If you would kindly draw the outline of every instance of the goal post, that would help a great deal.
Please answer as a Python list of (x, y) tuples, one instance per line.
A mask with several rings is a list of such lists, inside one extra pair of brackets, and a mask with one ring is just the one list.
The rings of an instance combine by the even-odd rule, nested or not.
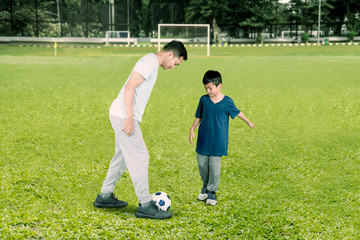
[(158, 51), (160, 51), (162, 41), (164, 44), (173, 40), (178, 40), (184, 43), (199, 44), (206, 44), (207, 50), (207, 56), (210, 56), (210, 24), (158, 24)]
[(123, 43), (127, 43), (127, 45), (130, 45), (130, 32), (128, 31), (106, 31), (106, 45), (110, 44), (108, 43), (110, 42)]

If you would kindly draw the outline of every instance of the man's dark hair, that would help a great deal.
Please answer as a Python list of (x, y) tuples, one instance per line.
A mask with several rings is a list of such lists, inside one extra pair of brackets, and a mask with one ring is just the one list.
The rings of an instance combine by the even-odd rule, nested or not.
[(219, 86), (217, 85), (222, 84), (222, 79), (221, 75), (218, 71), (210, 70), (206, 72), (203, 78), (203, 84), (205, 85), (209, 83), (213, 83), (215, 86)]
[(182, 42), (174, 40), (164, 46), (163, 50), (168, 51), (172, 51), (174, 54), (174, 56), (179, 58), (182, 57), (186, 62), (187, 58), (187, 51), (185, 47)]

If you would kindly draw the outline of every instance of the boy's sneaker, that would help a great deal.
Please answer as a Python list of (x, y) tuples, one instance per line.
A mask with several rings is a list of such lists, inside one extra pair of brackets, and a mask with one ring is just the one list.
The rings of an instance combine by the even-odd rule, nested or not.
[(123, 201), (117, 199), (113, 193), (110, 193), (112, 194), (108, 197), (104, 197), (100, 195), (97, 195), (97, 197), (94, 203), (92, 204), (96, 207), (103, 208), (114, 208), (125, 207), (129, 204), (127, 202)]
[(135, 214), (136, 217), (140, 218), (144, 218), (163, 219), (171, 218), (172, 214), (170, 211), (165, 211), (158, 208), (153, 200), (150, 200), (152, 201), (144, 205), (143, 207), (140, 203)]
[(201, 190), (201, 193), (198, 195), (198, 199), (202, 201), (208, 198), (208, 195), (209, 191), (205, 188), (207, 187), (203, 187)]
[(217, 204), (217, 200), (216, 193), (214, 192), (209, 192), (207, 199), (206, 204), (211, 205), (215, 205)]

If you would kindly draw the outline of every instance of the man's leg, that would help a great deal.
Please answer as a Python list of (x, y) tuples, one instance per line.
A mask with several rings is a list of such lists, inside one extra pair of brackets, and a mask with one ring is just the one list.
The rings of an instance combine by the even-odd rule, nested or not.
[[(159, 210), (154, 201), (151, 200), (151, 195), (149, 192), (148, 174), (149, 158), (149, 154), (144, 141), (139, 124), (136, 122), (134, 122), (134, 133), (130, 136), (126, 135), (124, 132), (118, 133), (119, 144), (122, 152), (132, 181), (134, 186), (135, 192), (137, 196), (140, 203), (135, 214), (137, 217), (144, 218), (148, 218), (161, 219), (170, 218), (173, 214), (169, 211)], [(122, 126), (124, 123), (125, 119), (120, 120)]]
[(110, 163), (110, 165), (105, 179), (103, 185), (101, 189), (101, 193), (105, 193), (104, 194), (113, 192), (117, 182), (118, 182), (120, 178), (125, 171), (126, 169), (126, 165), (120, 147), (116, 138), (115, 136), (115, 154)]
[(126, 166), (122, 152), (119, 143), (116, 132), (121, 131), (119, 120), (113, 116), (110, 115), (110, 120), (112, 124), (113, 129), (115, 133), (115, 154), (112, 159), (109, 166), (106, 178), (105, 179), (103, 185), (101, 189), (101, 194), (99, 195), (94, 203), (94, 206), (101, 207), (122, 207), (127, 206), (127, 203), (116, 199), (113, 193), (115, 187), (120, 178), (125, 171), (126, 170)]
[[(148, 176), (149, 154), (145, 145), (138, 122), (134, 122), (134, 133), (130, 136), (126, 135), (122, 130), (125, 120), (114, 116), (110, 116), (111, 121), (115, 132), (115, 136), (117, 145), (120, 149), (121, 154), (122, 158), (116, 158), (121, 164), (114, 164), (111, 166), (118, 166), (119, 171), (118, 175), (110, 173), (109, 177), (105, 180), (103, 188), (107, 190), (112, 189), (120, 177), (127, 167), (134, 186), (135, 192), (140, 202), (139, 206), (135, 214), (137, 217), (148, 218), (162, 219), (171, 217), (172, 213), (163, 211), (158, 209), (153, 201), (151, 201), (151, 195), (149, 192)], [(125, 162), (125, 168), (123, 162)]]
[[(119, 141), (119, 145), (122, 153), (132, 181), (134, 186), (135, 192), (137, 196), (140, 203), (145, 203), (151, 201), (151, 194), (149, 193), (148, 174), (149, 158), (149, 154), (147, 149), (138, 123), (134, 121), (134, 133), (130, 136), (126, 135), (122, 130), (116, 133), (116, 136)], [(125, 119), (120, 119), (120, 125), (123, 126)]]

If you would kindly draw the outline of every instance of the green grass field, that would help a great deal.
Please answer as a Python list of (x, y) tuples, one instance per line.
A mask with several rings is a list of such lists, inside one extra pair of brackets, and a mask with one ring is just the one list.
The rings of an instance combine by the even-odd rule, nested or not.
[[(310, 239), (360, 239), (360, 46), (262, 47), (211, 48), (212, 57), (205, 57), (205, 49), (189, 48), (189, 59), (174, 70), (159, 70), (159, 76), (146, 110), (141, 127), (150, 155), (149, 179), (151, 192), (164, 191), (171, 195), (173, 218), (166, 220), (137, 219), (134, 215), (138, 203), (127, 171), (118, 184), (114, 194), (130, 203), (125, 209), (97, 209), (91, 205), (99, 192), (114, 150), (114, 136), (108, 117), (108, 109), (122, 86), (136, 61), (147, 52), (155, 52), (157, 48), (59, 48), (56, 58), (52, 48), (0, 46), (0, 170), (1, 174), (0, 209), (0, 239)], [(202, 83), (202, 75), (209, 69), (221, 71), (223, 78), (223, 92), (233, 98), (234, 102), (257, 127), (251, 130), (240, 119), (230, 120), (229, 157), (223, 157), (217, 207), (210, 207), (196, 199), (202, 185), (196, 163), (195, 146), (188, 143), (188, 133), (192, 123), (199, 98), (205, 93)]]

